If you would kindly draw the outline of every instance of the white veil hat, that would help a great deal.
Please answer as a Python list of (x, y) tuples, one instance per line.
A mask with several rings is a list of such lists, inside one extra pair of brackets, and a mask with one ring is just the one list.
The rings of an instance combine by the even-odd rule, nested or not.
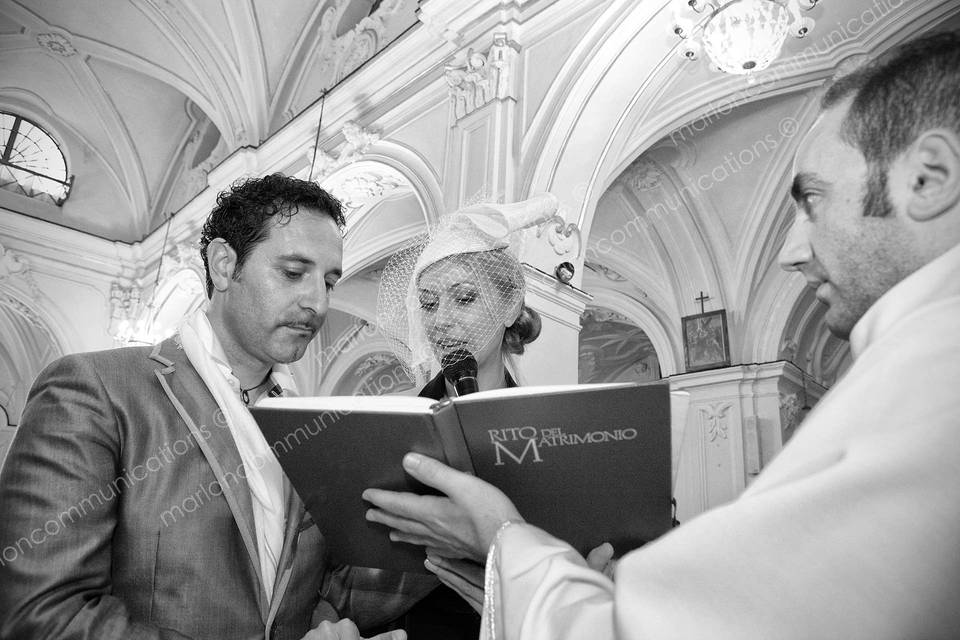
[(469, 270), (473, 281), (481, 290), (481, 297), (488, 310), (488, 320), (470, 327), (472, 350), (479, 350), (496, 333), (497, 325), (511, 325), (520, 313), (526, 289), (520, 260), (524, 231), (555, 216), (560, 204), (555, 196), (545, 193), (511, 204), (485, 203), (471, 204), (442, 217), (432, 231), (417, 237), (411, 244), (397, 252), (386, 265), (381, 280), (378, 297), (377, 324), (400, 362), (418, 385), (422, 385), (439, 365), (434, 344), (427, 338), (418, 283), (425, 270), (436, 263), (447, 260)]

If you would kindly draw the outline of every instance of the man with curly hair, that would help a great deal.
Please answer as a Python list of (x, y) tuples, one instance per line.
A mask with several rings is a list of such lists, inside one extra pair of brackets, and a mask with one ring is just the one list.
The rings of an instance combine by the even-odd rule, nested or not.
[[(317, 185), (278, 174), (247, 180), (220, 194), (201, 236), (209, 305), (188, 318), (176, 335), (157, 345), (70, 355), (46, 367), (35, 382), (0, 478), (0, 638), (167, 638), (242, 639), (357, 638), (357, 627), (346, 616), (367, 627), (403, 611), (405, 584), (377, 585), (366, 572), (345, 567), (332, 571), (325, 567), (323, 538), (290, 485), (247, 408), (260, 398), (293, 392), (293, 380), (284, 364), (300, 359), (323, 323), (333, 287), (341, 276), (343, 216), (340, 203)], [(403, 631), (383, 636), (403, 638)]]

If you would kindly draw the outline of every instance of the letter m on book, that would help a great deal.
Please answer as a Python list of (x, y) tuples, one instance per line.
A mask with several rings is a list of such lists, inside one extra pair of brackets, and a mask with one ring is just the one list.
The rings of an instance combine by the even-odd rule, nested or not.
[(535, 437), (528, 440), (526, 445), (519, 456), (514, 455), (502, 442), (493, 442), (496, 455), (496, 459), (495, 466), (500, 466), (505, 464), (500, 453), (505, 453), (508, 457), (518, 464), (522, 464), (528, 453), (532, 450), (532, 462), (542, 462)]

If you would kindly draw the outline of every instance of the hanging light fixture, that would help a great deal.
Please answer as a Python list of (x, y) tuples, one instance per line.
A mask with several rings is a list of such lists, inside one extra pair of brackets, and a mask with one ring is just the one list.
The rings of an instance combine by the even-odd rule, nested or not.
[(683, 40), (680, 54), (691, 61), (697, 59), (702, 48), (719, 70), (730, 74), (749, 75), (766, 68), (777, 58), (788, 34), (803, 39), (812, 29), (815, 21), (801, 14), (801, 10), (809, 10), (818, 4), (818, 0), (677, 0), (673, 32)]

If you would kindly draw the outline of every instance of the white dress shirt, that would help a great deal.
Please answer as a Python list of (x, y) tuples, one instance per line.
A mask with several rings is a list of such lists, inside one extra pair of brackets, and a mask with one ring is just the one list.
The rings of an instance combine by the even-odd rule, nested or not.
[[(241, 397), (241, 387), (228, 362), (222, 347), (213, 331), (205, 312), (200, 309), (186, 321), (180, 331), (183, 350), (206, 384), (224, 415), (244, 467), (246, 480), (251, 492), (261, 578), (269, 602), (272, 596), (283, 539), (286, 515), (285, 511), (287, 486), (285, 476), (277, 459)], [(276, 365), (271, 372), (271, 385), (281, 387), (285, 396), (293, 393), (293, 379), (284, 365)]]

